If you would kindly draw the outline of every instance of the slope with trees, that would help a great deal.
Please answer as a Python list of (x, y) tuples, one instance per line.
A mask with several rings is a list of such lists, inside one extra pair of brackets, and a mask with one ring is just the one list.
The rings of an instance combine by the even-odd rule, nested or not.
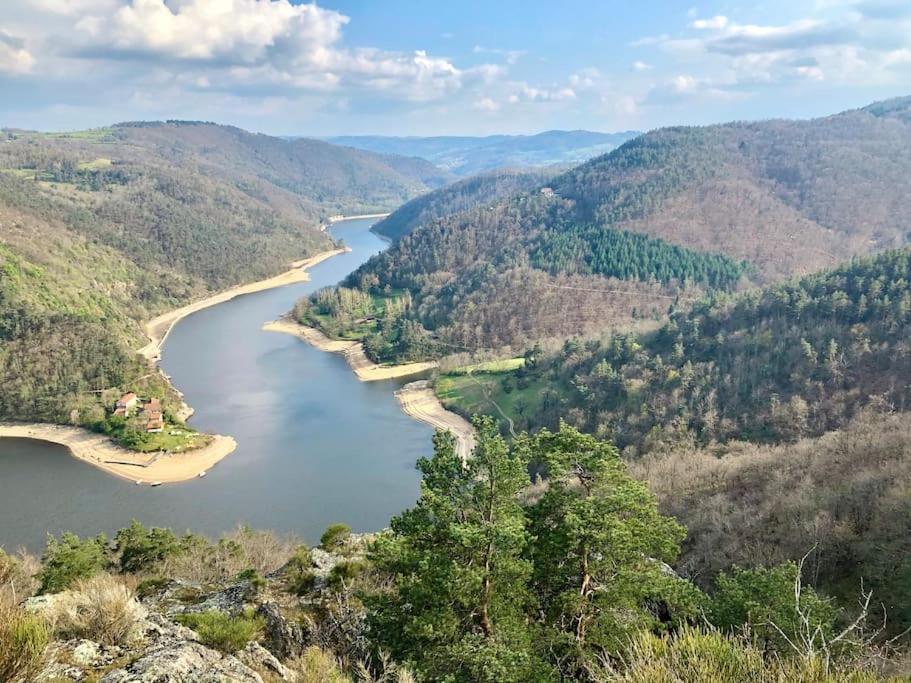
[[(909, 99), (904, 98), (816, 120), (736, 123), (698, 128), (666, 128), (646, 134), (548, 181), (549, 191), (521, 194), (425, 223), (363, 267), (351, 283), (374, 287), (408, 287), (413, 293), (417, 318), (434, 331), (463, 326), (474, 312), (467, 305), (492, 292), (506, 273), (516, 268), (540, 269), (550, 274), (617, 277), (631, 281), (684, 282), (711, 288), (729, 288), (743, 274), (746, 284), (767, 284), (835, 265), (852, 257), (902, 246), (910, 239), (902, 199), (911, 192), (911, 126), (908, 122)], [(631, 233), (658, 241), (647, 243), (647, 253), (666, 252), (663, 244), (678, 246), (693, 265), (668, 269), (661, 261), (642, 263), (640, 253), (630, 252)], [(503, 338), (476, 335), (448, 340), (466, 346), (496, 346)], [(530, 338), (548, 336), (547, 325), (529, 315)], [(522, 312), (512, 299), (492, 296), (491, 307)], [(629, 315), (637, 305), (638, 286), (633, 286), (625, 307)], [(618, 290), (593, 283), (578, 287), (580, 297), (594, 289)], [(448, 290), (470, 288), (472, 296), (447, 297)], [(621, 254), (626, 261), (618, 269), (612, 255)], [(592, 327), (584, 323), (577, 332), (586, 334)]]
[(172, 307), (243, 282), (261, 279), (285, 270), (292, 261), (333, 245), (318, 225), (331, 214), (389, 209), (445, 180), (445, 175), (424, 161), (372, 154), (315, 141), (291, 142), (213, 124), (186, 122), (151, 122), (64, 134), (4, 131), (0, 154), (0, 369), (5, 391), (0, 399), (0, 418), (84, 423), (98, 411), (98, 390), (147, 384), (149, 371), (134, 359), (132, 349), (142, 346), (142, 321)]

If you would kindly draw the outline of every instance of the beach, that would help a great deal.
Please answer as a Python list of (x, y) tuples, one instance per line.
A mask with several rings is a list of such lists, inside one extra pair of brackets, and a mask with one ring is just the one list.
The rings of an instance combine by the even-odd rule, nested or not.
[(410, 416), (428, 424), (435, 428), (451, 432), (457, 439), (456, 451), (464, 463), (470, 456), (476, 443), (472, 425), (463, 417), (445, 409), (427, 380), (419, 380), (406, 385), (396, 392), (396, 396), (404, 412)]
[(284, 273), (257, 282), (237, 286), (180, 308), (155, 317), (146, 324), (146, 333), (149, 338), (149, 343), (137, 351), (152, 362), (160, 359), (161, 349), (170, 331), (177, 322), (188, 315), (211, 306), (228, 301), (242, 295), (309, 280), (308, 269), (329, 258), (348, 251), (347, 247), (322, 252), (308, 258), (293, 262), (290, 269)]
[(412, 363), (393, 365), (379, 365), (370, 360), (366, 355), (360, 342), (343, 340), (333, 340), (317, 329), (301, 324), (286, 318), (264, 324), (262, 330), (290, 334), (303, 339), (313, 346), (323, 351), (343, 354), (357, 377), (362, 381), (376, 381), (411, 376), (436, 368), (438, 364), (434, 361)]
[(117, 445), (106, 436), (78, 427), (38, 423), (0, 423), (0, 437), (26, 438), (45, 441), (65, 446), (74, 457), (108, 473), (141, 484), (171, 483), (193, 479), (209, 470), (237, 448), (235, 440), (229, 436), (213, 435), (207, 445), (178, 454), (158, 452), (144, 453), (129, 450)]

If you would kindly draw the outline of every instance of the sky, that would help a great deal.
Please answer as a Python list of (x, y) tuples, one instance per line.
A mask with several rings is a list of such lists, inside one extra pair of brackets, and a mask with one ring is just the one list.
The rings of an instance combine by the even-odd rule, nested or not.
[(318, 4), (284, 0), (0, 0), (0, 126), (45, 130), (77, 130), (127, 120), (192, 119), (214, 121), (276, 135), (476, 135), (535, 132), (552, 129), (645, 130), (663, 126), (783, 117), (798, 118), (822, 116), (890, 97), (911, 94), (911, 0), (687, 0), (549, 0), (325, 0)]

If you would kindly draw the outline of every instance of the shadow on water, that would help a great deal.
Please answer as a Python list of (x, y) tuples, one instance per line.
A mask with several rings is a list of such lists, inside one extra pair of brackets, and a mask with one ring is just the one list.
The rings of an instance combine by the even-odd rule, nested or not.
[(348, 220), (332, 229), (353, 251), (325, 261), (311, 270), (311, 281), (248, 295), (195, 313), (176, 325), (165, 344), (161, 366), (197, 411), (189, 423), (201, 430), (232, 435), (238, 442), (237, 450), (211, 470), (205, 478), (156, 488), (142, 487), (111, 477), (69, 457), (62, 447), (26, 440), (0, 439), (0, 546), (42, 549), (46, 534), (70, 529), (81, 535), (115, 531), (135, 518), (147, 524), (216, 535), (239, 524), (297, 534), (313, 543), (328, 523), (344, 520), (357, 530), (377, 530), (387, 525), (390, 517), (414, 502), (419, 490), (415, 460), (431, 452), (431, 429), (403, 415), (392, 392), (404, 381), (359, 382), (340, 355), (321, 352), (291, 336), (261, 331), (262, 324), (287, 312), (300, 296), (340, 280), (387, 244), (368, 229), (374, 220)]

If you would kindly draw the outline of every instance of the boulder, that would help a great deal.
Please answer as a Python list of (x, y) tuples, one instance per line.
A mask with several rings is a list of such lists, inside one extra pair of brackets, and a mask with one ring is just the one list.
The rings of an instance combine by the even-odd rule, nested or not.
[(297, 675), (286, 667), (269, 651), (257, 643), (251, 642), (242, 650), (237, 653), (237, 658), (244, 664), (257, 671), (267, 673), (283, 681), (293, 681), (297, 680)]
[(273, 602), (264, 602), (257, 608), (256, 615), (263, 619), (264, 625), (262, 642), (270, 652), (282, 660), (301, 655), (304, 651), (313, 641), (312, 633), (298, 622), (290, 621), (282, 615), (278, 605)]
[(146, 650), (142, 656), (124, 667), (110, 671), (101, 679), (101, 683), (264, 683), (259, 674), (233, 656), (219, 653), (196, 642), (183, 641), (178, 643), (156, 645)]

